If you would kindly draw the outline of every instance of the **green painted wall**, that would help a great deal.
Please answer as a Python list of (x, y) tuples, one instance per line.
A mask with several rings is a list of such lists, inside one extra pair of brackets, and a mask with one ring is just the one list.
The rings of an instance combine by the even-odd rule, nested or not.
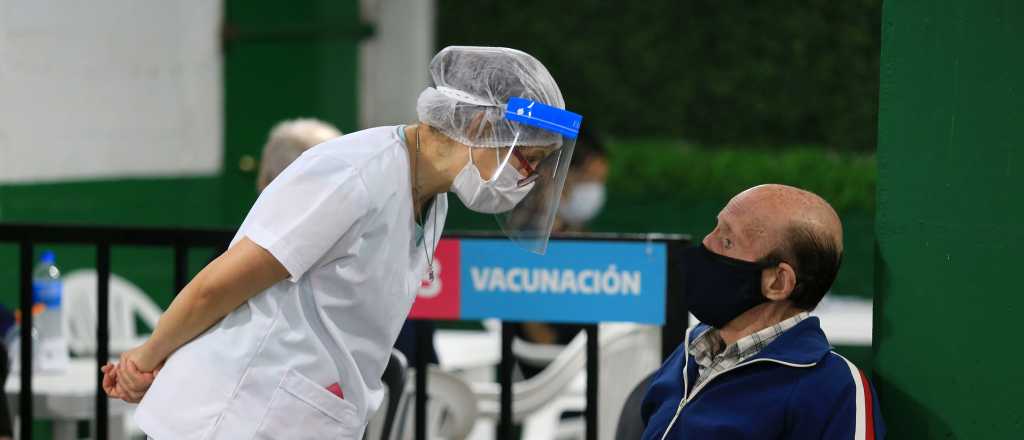
[(237, 226), (256, 198), (256, 169), (239, 167), (244, 157), (257, 158), (272, 126), (281, 120), (299, 117), (315, 117), (332, 123), (344, 132), (357, 131), (357, 108), (358, 90), (357, 75), (358, 41), (373, 31), (360, 23), (358, 1), (305, 0), (283, 3), (269, 0), (255, 1), (227, 0), (225, 54), (225, 161), (223, 179), (225, 193), (224, 204), (226, 226)]
[(1024, 219), (1024, 130), (1024, 2), (981, 0), (944, 0), (884, 3), (879, 128), (874, 377), (891, 438), (943, 438), (982, 439), (1020, 438), (1024, 423), (1020, 399), (1024, 394), (1023, 356), (1016, 346), (1024, 303), (1019, 279)]

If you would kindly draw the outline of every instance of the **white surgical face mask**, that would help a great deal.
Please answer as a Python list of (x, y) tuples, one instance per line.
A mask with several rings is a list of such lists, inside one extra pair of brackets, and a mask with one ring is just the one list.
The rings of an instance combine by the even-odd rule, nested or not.
[(571, 190), (566, 197), (564, 197), (559, 206), (559, 216), (567, 223), (574, 226), (582, 226), (594, 218), (600, 211), (603, 206), (606, 197), (604, 184), (597, 182), (582, 182), (573, 186)]
[(514, 167), (506, 163), (499, 173), (490, 180), (484, 180), (472, 160), (472, 153), (470, 159), (454, 179), (451, 189), (459, 198), (466, 207), (476, 212), (494, 214), (505, 212), (515, 207), (530, 191), (534, 185), (534, 181), (519, 188), (518, 182), (525, 178)]

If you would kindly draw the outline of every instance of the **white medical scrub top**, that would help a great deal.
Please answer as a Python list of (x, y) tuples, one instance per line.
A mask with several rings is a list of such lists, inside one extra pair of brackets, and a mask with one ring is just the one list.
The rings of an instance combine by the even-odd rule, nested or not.
[[(232, 245), (244, 236), (270, 252), (288, 271), (291, 276), (250, 299), (207, 331), (172, 354), (137, 409), (135, 420), (146, 434), (155, 439), (359, 439), (367, 421), (384, 398), (381, 379), (393, 345), (414, 300), (427, 266), (424, 246), (435, 246), (447, 213), (446, 194), (437, 195), (430, 212), (424, 214), (425, 231), (418, 235), (411, 193), (409, 159), (400, 126), (372, 128), (331, 140), (308, 150), (274, 180), (259, 197), (236, 234)], [(332, 384), (340, 385), (344, 400), (326, 389)]]

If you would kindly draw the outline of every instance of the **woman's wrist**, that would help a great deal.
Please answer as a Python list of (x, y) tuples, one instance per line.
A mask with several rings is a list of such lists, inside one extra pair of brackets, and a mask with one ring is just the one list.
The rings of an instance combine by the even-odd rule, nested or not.
[(166, 356), (162, 356), (154, 343), (150, 340), (148, 340), (134, 351), (132, 360), (141, 371), (146, 372), (150, 372), (153, 370), (163, 362)]

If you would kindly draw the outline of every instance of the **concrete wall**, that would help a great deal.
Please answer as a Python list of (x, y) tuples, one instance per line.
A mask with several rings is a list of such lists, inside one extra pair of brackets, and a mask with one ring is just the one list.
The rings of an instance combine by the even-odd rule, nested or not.
[(359, 98), (360, 124), (363, 128), (413, 122), (417, 120), (415, 105), (420, 92), (428, 85), (430, 80), (427, 68), (432, 57), (436, 51), (434, 26), (435, 20), (435, 0), (362, 0), (360, 4), (362, 20), (374, 27), (374, 35), (360, 43), (359, 56)]
[(219, 37), (222, 2), (195, 0), (171, 2), (157, 0), (84, 2), (0, 0), (0, 183), (47, 182), (110, 177), (211, 175), (220, 170), (222, 153), (222, 87)]

